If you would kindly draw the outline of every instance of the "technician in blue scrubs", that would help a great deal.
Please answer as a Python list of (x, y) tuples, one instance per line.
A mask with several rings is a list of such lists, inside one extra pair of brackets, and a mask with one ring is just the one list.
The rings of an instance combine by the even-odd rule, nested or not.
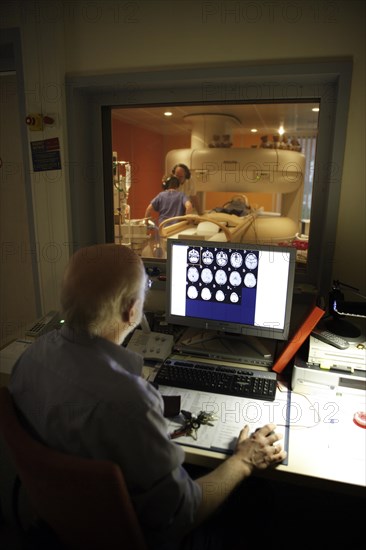
[(192, 204), (188, 197), (183, 192), (179, 190), (180, 184), (179, 179), (174, 176), (169, 176), (163, 183), (164, 190), (159, 193), (150, 203), (147, 208), (145, 214), (145, 218), (150, 218), (155, 210), (158, 214), (158, 220), (157, 224), (159, 225), (168, 218), (190, 214), (192, 211)]
[(61, 291), (61, 303), (65, 322), (64, 326), (41, 337), (25, 351), (13, 369), (9, 388), (17, 405), (33, 431), (47, 445), (58, 450), (86, 457), (111, 460), (120, 465), (145, 536), (150, 548), (199, 548), (208, 531), (215, 540), (206, 548), (218, 547), (219, 539), (211, 528), (205, 531), (208, 516), (220, 513), (221, 506), (253, 471), (275, 465), (283, 460), (286, 454), (277, 443), (280, 437), (272, 432), (274, 425), (265, 426), (250, 437), (248, 426), (241, 431), (234, 454), (214, 470), (195, 480), (191, 478), (184, 466), (184, 450), (168, 437), (162, 397), (156, 389), (141, 377), (142, 357), (121, 346), (126, 337), (141, 321), (147, 283), (143, 260), (127, 247), (113, 244), (102, 244), (81, 249), (73, 255), (66, 270)]

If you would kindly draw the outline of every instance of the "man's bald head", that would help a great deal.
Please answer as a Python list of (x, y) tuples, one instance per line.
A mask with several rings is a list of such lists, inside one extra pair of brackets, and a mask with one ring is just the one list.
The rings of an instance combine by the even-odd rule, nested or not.
[(77, 329), (84, 329), (93, 334), (100, 334), (105, 331), (107, 326), (120, 321), (128, 322), (129, 311), (136, 301), (145, 299), (146, 275), (142, 260), (136, 253), (126, 246), (113, 244), (99, 244), (80, 249), (72, 256), (66, 269), (61, 290), (61, 303), (66, 323), (71, 327)]

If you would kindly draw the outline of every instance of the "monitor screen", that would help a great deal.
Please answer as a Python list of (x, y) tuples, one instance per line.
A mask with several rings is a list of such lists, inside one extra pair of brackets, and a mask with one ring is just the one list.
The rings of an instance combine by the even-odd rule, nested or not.
[(286, 341), (289, 333), (294, 281), (296, 250), (290, 247), (223, 242), (171, 239), (167, 239), (167, 297), (166, 320), (172, 324), (230, 333), (240, 334)]

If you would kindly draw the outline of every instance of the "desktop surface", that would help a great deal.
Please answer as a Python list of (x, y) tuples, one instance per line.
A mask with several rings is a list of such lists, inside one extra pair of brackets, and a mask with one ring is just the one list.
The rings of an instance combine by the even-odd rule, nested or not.
[[(356, 409), (366, 410), (365, 391), (334, 388), (328, 391), (310, 388), (308, 393), (295, 392), (290, 389), (290, 382), (279, 377), (275, 400), (271, 402), (192, 391), (164, 386), (160, 388), (163, 395), (179, 395), (182, 402), (181, 406), (196, 413), (203, 408), (216, 414), (214, 426), (201, 426), (198, 432), (196, 441), (188, 435), (175, 440), (184, 447), (187, 463), (209, 468), (215, 467), (231, 453), (240, 429), (247, 423), (253, 430), (267, 422), (274, 422), (278, 425), (277, 431), (283, 435), (283, 444), (288, 453), (286, 461), (274, 470), (264, 474), (270, 478), (286, 480), (304, 485), (336, 490), (354, 495), (364, 495), (366, 486), (366, 430), (354, 423), (353, 419)], [(179, 417), (169, 419), (168, 427), (172, 432), (180, 425)]]
[[(311, 380), (294, 390), (291, 386), (291, 378), (294, 368), (292, 362), (278, 377), (276, 396), (272, 404), (276, 411), (283, 409), (284, 392), (288, 392), (290, 407), (290, 412), (287, 421), (288, 430), (286, 442), (288, 446), (288, 461), (264, 475), (305, 485), (324, 488), (352, 494), (364, 495), (366, 484), (366, 430), (354, 423), (354, 415), (358, 410), (366, 412), (366, 390), (359, 387), (347, 387), (334, 383), (334, 373), (330, 371), (329, 384), (318, 384)], [(224, 450), (222, 445), (201, 444), (198, 437), (196, 443), (189, 438), (175, 440), (184, 447), (187, 463), (212, 468), (225, 459), (230, 451), (230, 444)], [(208, 350), (212, 352), (212, 339), (202, 343), (202, 332), (197, 330), (199, 353), (190, 345), (185, 348), (179, 345), (173, 350), (171, 357), (179, 360), (186, 359), (201, 361), (207, 350), (202, 348), (209, 344)], [(301, 295), (295, 300), (290, 335), (294, 333), (314, 304), (314, 295), (305, 296)], [(254, 365), (237, 362), (234, 354), (229, 354), (225, 359), (209, 354), (204, 360), (214, 364), (221, 364), (237, 367), (250, 368)], [(223, 423), (232, 438), (234, 430), (238, 434), (247, 419), (240, 415), (235, 420), (235, 426)], [(243, 410), (250, 410), (244, 398), (237, 397), (234, 406), (229, 398), (233, 418), (237, 407)], [(205, 398), (206, 402), (223, 403), (221, 394), (212, 394)], [(186, 329), (177, 340), (187, 340), (194, 337), (194, 329)], [(262, 410), (265, 405), (272, 405), (252, 398), (252, 409)], [(164, 393), (183, 395), (181, 388), (163, 388)], [(276, 343), (276, 347), (272, 348), (274, 356), (281, 351), (282, 343)], [(254, 368), (266, 371), (270, 370), (269, 366), (259, 364)], [(280, 423), (280, 430), (285, 428), (286, 423), (281, 414)], [(304, 344), (303, 351), (308, 352), (308, 344)], [(342, 373), (338, 373), (338, 378), (343, 379)], [(203, 432), (207, 432), (210, 428), (204, 427)], [(220, 433), (222, 427), (215, 429)], [(151, 370), (156, 373), (157, 367)], [(328, 376), (323, 370), (322, 375)], [(196, 404), (201, 402), (198, 397)]]
[[(164, 386), (159, 385), (159, 390), (163, 396), (179, 396), (181, 401), (181, 411), (187, 411), (196, 418), (202, 413), (209, 415), (210, 419), (209, 423), (203, 423), (190, 435), (183, 434), (176, 442), (187, 447), (221, 453), (226, 456), (232, 454), (239, 433), (245, 424), (249, 425), (252, 433), (263, 425), (274, 421), (277, 425), (277, 432), (282, 434), (284, 448), (288, 451), (289, 433), (289, 404), (290, 392), (284, 389), (277, 391), (275, 400), (271, 401), (253, 399), (188, 389)], [(168, 419), (168, 432), (172, 434), (181, 427), (184, 422), (184, 415), (180, 414)]]
[[(242, 412), (264, 411), (268, 412), (272, 409), (273, 415), (268, 418), (261, 412), (259, 422), (276, 421), (283, 432), (288, 458), (273, 471), (269, 471), (265, 475), (271, 477), (305, 485), (340, 491), (351, 494), (363, 495), (366, 487), (366, 429), (356, 425), (353, 420), (356, 409), (366, 411), (366, 391), (359, 388), (340, 387), (331, 383), (327, 386), (310, 383), (293, 391), (291, 385), (292, 365), (277, 376), (277, 389), (275, 398), (272, 403), (265, 403), (261, 400), (238, 397), (233, 398), (214, 393), (204, 392), (190, 392), (178, 387), (161, 387), (163, 395), (180, 395), (182, 399), (182, 408), (190, 407), (196, 412), (201, 407), (210, 403), (213, 408), (220, 411), (215, 428), (201, 427), (196, 442), (189, 437), (180, 438), (175, 441), (182, 445), (186, 454), (186, 462), (197, 466), (211, 468), (215, 467), (232, 452), (232, 445), (241, 428), (247, 423), (254, 428), (258, 427), (257, 418), (245, 416)], [(204, 360), (211, 363), (244, 368), (254, 367), (233, 361), (212, 358)], [(171, 358), (178, 360), (202, 361), (202, 357), (173, 351)], [(171, 431), (179, 425), (177, 418), (169, 419)], [(153, 379), (160, 365), (150, 368), (151, 379)], [(268, 367), (256, 366), (259, 370), (268, 371)], [(223, 432), (227, 437), (226, 444)]]

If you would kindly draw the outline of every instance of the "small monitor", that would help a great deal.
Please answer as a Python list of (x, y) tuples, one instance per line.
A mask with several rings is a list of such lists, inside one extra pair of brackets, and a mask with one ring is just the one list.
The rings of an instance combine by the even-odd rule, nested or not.
[(167, 239), (167, 298), (166, 319), (168, 323), (232, 334), (239, 334), (281, 340), (287, 340), (289, 332), (293, 293), (296, 256), (296, 249), (289, 247), (238, 243), (172, 239)]

